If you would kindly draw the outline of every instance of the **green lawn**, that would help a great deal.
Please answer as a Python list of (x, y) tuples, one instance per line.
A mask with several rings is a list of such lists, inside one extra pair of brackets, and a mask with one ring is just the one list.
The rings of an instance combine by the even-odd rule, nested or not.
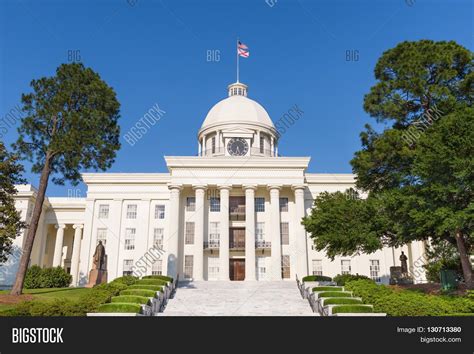
[[(78, 299), (81, 295), (85, 294), (91, 290), (91, 288), (46, 288), (42, 289), (24, 289), (22, 294), (28, 294), (33, 295), (35, 300), (46, 301), (50, 301), (56, 299), (70, 299), (74, 300)], [(11, 304), (4, 304), (0, 303), (0, 313), (4, 311), (9, 310), (17, 305)], [(0, 295), (8, 295), (10, 291), (8, 290), (0, 290)]]

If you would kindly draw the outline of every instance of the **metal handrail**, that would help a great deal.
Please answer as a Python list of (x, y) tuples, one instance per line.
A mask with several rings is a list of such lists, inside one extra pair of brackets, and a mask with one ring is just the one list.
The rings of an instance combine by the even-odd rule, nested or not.
[(204, 249), (218, 249), (220, 246), (220, 240), (212, 240), (208, 241), (204, 241)]
[(270, 241), (266, 241), (258, 240), (256, 241), (255, 242), (255, 246), (256, 248), (265, 249), (271, 248), (271, 243)]
[(230, 241), (229, 244), (229, 248), (232, 249), (240, 249), (245, 248), (245, 241)]

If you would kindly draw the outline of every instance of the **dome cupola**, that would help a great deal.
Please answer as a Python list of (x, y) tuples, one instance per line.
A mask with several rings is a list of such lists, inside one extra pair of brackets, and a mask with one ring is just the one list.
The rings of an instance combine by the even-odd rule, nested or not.
[(264, 108), (257, 102), (247, 97), (248, 93), (248, 86), (239, 82), (228, 85), (228, 97), (215, 104), (209, 111), (198, 133), (199, 151), (199, 156), (277, 156), (277, 147), (278, 135), (274, 125), (270, 117)]

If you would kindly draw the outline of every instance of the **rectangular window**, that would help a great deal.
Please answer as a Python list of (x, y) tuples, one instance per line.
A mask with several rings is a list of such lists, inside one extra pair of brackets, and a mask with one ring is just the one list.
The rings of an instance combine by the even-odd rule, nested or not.
[(154, 228), (153, 241), (153, 246), (156, 248), (163, 248), (163, 239), (164, 229), (162, 228)]
[(279, 199), (280, 208), (280, 212), (288, 212), (288, 198), (284, 197)]
[(341, 274), (351, 274), (351, 261), (349, 260), (341, 260)]
[(162, 261), (161, 259), (157, 259), (152, 265), (152, 275), (162, 275)]
[(219, 257), (213, 257), (208, 257), (208, 280), (219, 280)]
[(265, 198), (261, 197), (257, 197), (256, 199), (255, 197), (255, 212), (265, 212)]
[(126, 218), (129, 219), (136, 219), (137, 217), (137, 205), (135, 204), (129, 204), (128, 206), (127, 204), (127, 209)]
[(215, 154), (216, 150), (216, 141), (215, 137), (212, 137), (211, 143), (212, 145), (211, 144), (212, 148), (212, 154)]
[(184, 278), (187, 279), (192, 279), (193, 277), (193, 255), (185, 255), (184, 264)]
[(129, 259), (124, 259), (123, 262), (123, 276), (133, 275), (133, 260)]
[(102, 219), (108, 219), (109, 215), (109, 205), (107, 204), (103, 204), (99, 205), (99, 218)]
[(281, 236), (281, 244), (284, 245), (289, 245), (289, 223), (287, 222), (283, 222), (280, 224)]
[(282, 278), (285, 279), (291, 278), (290, 277), (290, 256), (288, 255), (282, 255), (281, 262), (282, 268)]
[(210, 212), (220, 212), (220, 198), (216, 197), (211, 197), (210, 200)]
[(165, 217), (165, 205), (155, 205), (155, 219), (164, 219)]
[(219, 246), (220, 234), (220, 223), (218, 222), (210, 222), (209, 233), (209, 244), (211, 247), (215, 247)]
[(257, 222), (256, 225), (256, 241), (264, 241), (265, 235), (265, 223), (263, 222)]
[(323, 275), (322, 262), (322, 260), (312, 260), (312, 275), (316, 275), (321, 276)]
[(185, 244), (191, 245), (194, 244), (194, 235), (195, 223), (193, 222), (186, 222), (185, 225)]
[(266, 257), (261, 256), (257, 256), (256, 261), (256, 268), (257, 280), (264, 280), (266, 277)]
[(265, 141), (263, 136), (260, 136), (260, 153), (263, 154), (264, 152), (264, 143)]
[(124, 249), (127, 250), (134, 250), (135, 248), (135, 239), (136, 229), (134, 228), (127, 228), (125, 231), (125, 240)]
[(381, 281), (380, 274), (380, 264), (379, 260), (370, 260), (370, 278), (376, 282), (380, 282)]
[(186, 202), (186, 210), (189, 211), (195, 211), (195, 197), (187, 197)]
[(106, 246), (107, 236), (107, 229), (105, 228), (101, 228), (97, 229), (97, 245), (99, 241), (102, 241), (102, 243), (104, 246), (104, 247)]

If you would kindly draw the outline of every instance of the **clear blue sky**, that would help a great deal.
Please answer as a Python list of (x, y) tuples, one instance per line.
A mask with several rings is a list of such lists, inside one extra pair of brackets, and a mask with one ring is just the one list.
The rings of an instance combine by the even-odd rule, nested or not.
[[(123, 140), (111, 172), (167, 172), (162, 155), (193, 155), (197, 153), (196, 134), (208, 110), (218, 101), (226, 96), (226, 86), (235, 80), (235, 41), (238, 36), (250, 49), (250, 58), (241, 60), (241, 81), (249, 84), (249, 96), (262, 104), (275, 122), (295, 103), (304, 111), (304, 116), (280, 139), (280, 153), (287, 156), (313, 156), (309, 172), (351, 173), (349, 161), (360, 145), (359, 134), (365, 123), (374, 121), (362, 110), (362, 99), (374, 82), (373, 69), (377, 60), (384, 51), (405, 40), (453, 40), (473, 50), (473, 1), (449, 0), (444, 1), (416, 0), (344, 1), (276, 0), (272, 8), (263, 0), (234, 1), (226, 0), (213, 1), (129, 0), (134, 6), (123, 0), (65, 1), (0, 0), (1, 51), (0, 60), (0, 120), (20, 102), (21, 93), (29, 90), (29, 82), (34, 78), (53, 75), (57, 66), (68, 61), (68, 50), (79, 51), (83, 63), (97, 71), (106, 82), (114, 88), (121, 103), (121, 126), (124, 133), (155, 104), (167, 113), (133, 148)], [(50, 184), (48, 196), (66, 196), (68, 187)], [(220, 62), (207, 61), (207, 50), (220, 50)], [(346, 61), (347, 50), (358, 50), (358, 61)], [(17, 138), (16, 126), (4, 138), (8, 145)], [(28, 172), (26, 176), (33, 185), (38, 185), (38, 177)]]

